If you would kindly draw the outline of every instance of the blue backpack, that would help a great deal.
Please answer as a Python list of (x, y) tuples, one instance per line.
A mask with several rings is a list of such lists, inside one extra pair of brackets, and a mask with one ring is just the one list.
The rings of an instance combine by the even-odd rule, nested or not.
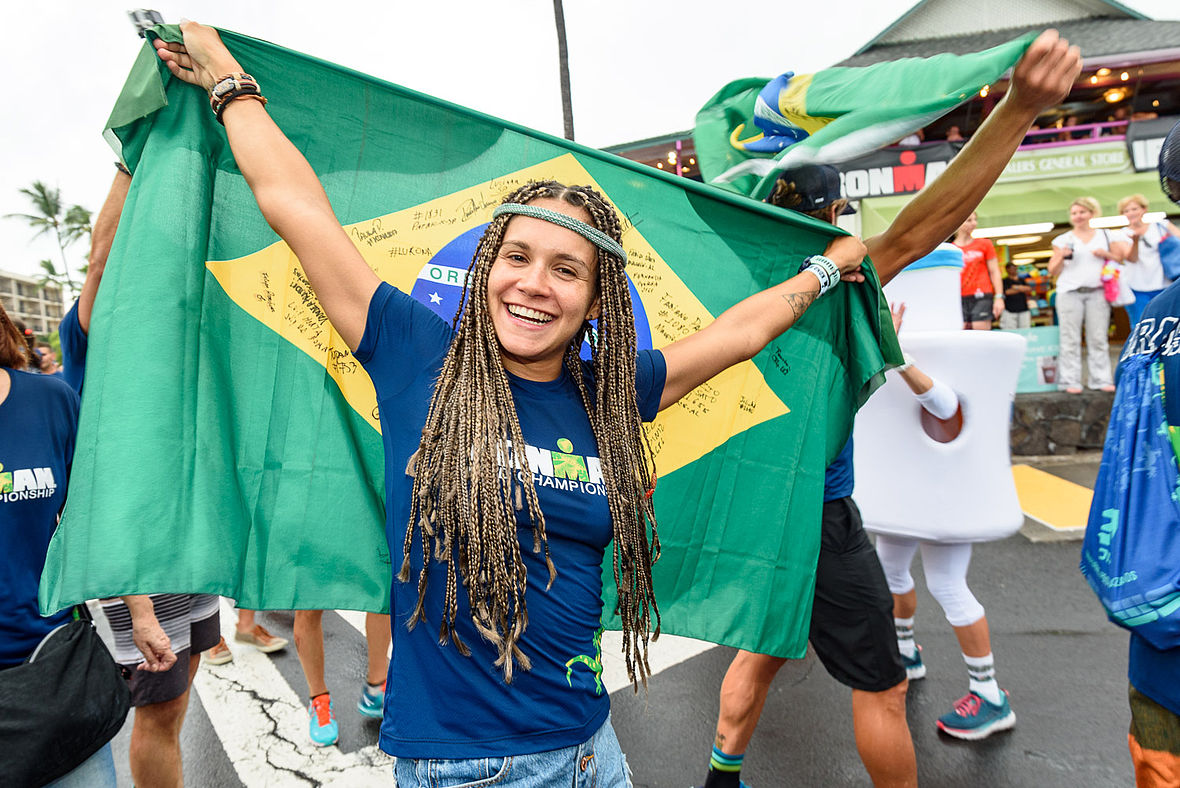
[(1082, 549), (1080, 569), (1106, 610), (1109, 620), (1139, 635), (1157, 649), (1180, 648), (1180, 479), (1174, 433), (1165, 418), (1163, 368), (1156, 355), (1136, 355), (1123, 360)]

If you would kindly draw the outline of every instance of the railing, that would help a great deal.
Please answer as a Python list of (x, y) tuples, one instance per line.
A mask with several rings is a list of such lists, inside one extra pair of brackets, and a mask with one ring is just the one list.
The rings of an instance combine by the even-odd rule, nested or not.
[(1100, 139), (1113, 141), (1124, 139), (1129, 120), (1116, 121), (1076, 125), (1058, 128), (1054, 127), (1030, 131), (1026, 134), (1024, 143), (1020, 146), (1019, 150), (1042, 149), (1092, 143)]

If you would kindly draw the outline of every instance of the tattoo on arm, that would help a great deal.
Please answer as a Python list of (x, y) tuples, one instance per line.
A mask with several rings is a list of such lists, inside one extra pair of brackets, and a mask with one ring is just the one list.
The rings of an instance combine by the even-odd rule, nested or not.
[(812, 290), (806, 290), (802, 292), (789, 292), (782, 295), (782, 299), (785, 301), (792, 311), (792, 323), (798, 320), (806, 310), (815, 300), (819, 295), (819, 288)]

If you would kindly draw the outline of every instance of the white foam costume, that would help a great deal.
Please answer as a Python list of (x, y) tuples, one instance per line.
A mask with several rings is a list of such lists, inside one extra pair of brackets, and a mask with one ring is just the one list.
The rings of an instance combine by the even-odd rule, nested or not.
[(959, 282), (963, 254), (951, 244), (943, 244), (936, 251), (905, 268), (884, 290), (890, 303), (906, 303), (905, 319), (898, 339), (919, 369), (950, 386), (958, 396), (964, 418), (961, 433), (948, 443), (939, 443), (926, 433), (920, 421), (922, 407), (904, 381), (894, 373), (858, 413), (855, 430), (856, 499), (867, 531), (912, 539), (952, 543), (997, 540), (1017, 532), (1023, 522), (1011, 470), (1009, 442), (1010, 412), (1026, 340), (1009, 332), (962, 330)]

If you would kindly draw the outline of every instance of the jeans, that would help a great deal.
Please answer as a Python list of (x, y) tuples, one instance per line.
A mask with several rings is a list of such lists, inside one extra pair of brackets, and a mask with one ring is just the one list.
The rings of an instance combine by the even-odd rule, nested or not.
[(1094, 389), (1113, 384), (1108, 345), (1108, 333), (1110, 322), (1110, 306), (1106, 299), (1102, 288), (1098, 287), (1088, 292), (1071, 291), (1057, 294), (1055, 306), (1058, 318), (1060, 347), (1058, 359), (1059, 389), (1081, 388), (1082, 369), (1081, 364), (1081, 346), (1083, 326), (1087, 345), (1087, 358), (1089, 370), (1089, 387)]
[(116, 788), (116, 773), (110, 744), (108, 743), (72, 771), (55, 781), (48, 784), (47, 788)]
[(394, 767), (395, 783), (398, 788), (546, 788), (552, 786), (570, 786), (574, 788), (631, 788), (629, 770), (609, 718), (586, 743), (556, 750), (519, 756), (477, 758), (456, 760), (398, 758)]

